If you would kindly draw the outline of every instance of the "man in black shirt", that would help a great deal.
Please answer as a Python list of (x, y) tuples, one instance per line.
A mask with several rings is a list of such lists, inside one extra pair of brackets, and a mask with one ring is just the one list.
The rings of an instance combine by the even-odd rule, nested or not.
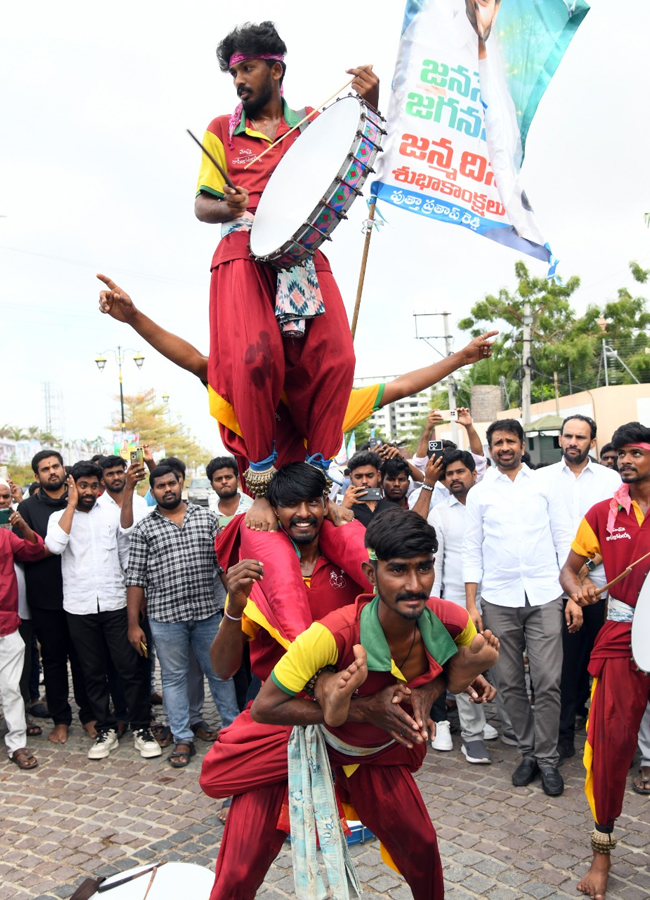
[[(63, 606), (63, 592), (60, 556), (49, 556), (41, 561), (24, 564), (27, 596), (34, 628), (40, 644), (48, 708), (55, 726), (48, 736), (53, 743), (65, 743), (72, 720), (72, 713), (68, 698), (69, 694), (67, 659), (71, 664), (75, 700), (79, 707), (79, 717), (90, 736), (94, 736), (94, 724), (76, 652), (70, 636)], [(56, 450), (42, 450), (33, 457), (31, 465), (39, 485), (39, 491), (19, 504), (18, 511), (26, 522), (39, 536), (46, 538), (49, 517), (56, 511), (65, 509), (67, 505), (66, 473), (61, 455)]]
[(385, 509), (393, 509), (395, 504), (383, 498), (372, 500), (365, 499), (368, 491), (377, 491), (380, 486), (380, 469), (382, 460), (378, 453), (371, 451), (360, 451), (352, 456), (348, 463), (351, 483), (345, 493), (342, 503), (343, 507), (351, 509), (356, 519), (366, 527), (369, 525), (375, 515)]

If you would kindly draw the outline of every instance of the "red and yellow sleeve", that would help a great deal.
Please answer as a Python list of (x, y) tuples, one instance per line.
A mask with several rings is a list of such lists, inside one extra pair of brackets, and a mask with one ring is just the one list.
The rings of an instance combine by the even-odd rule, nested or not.
[(301, 692), (312, 677), (323, 667), (336, 664), (338, 660), (338, 650), (334, 636), (323, 624), (318, 622), (313, 624), (292, 643), (283, 657), (276, 665), (271, 675), (273, 682), (286, 693), (293, 696)]
[(343, 432), (346, 433), (352, 430), (381, 407), (382, 400), (385, 384), (381, 383), (376, 384), (352, 390), (344, 418), (343, 427)]
[(466, 608), (450, 601), (431, 597), (428, 602), (428, 606), (440, 620), (447, 630), (457, 646), (465, 647), (470, 645), (477, 632)]
[[(219, 198), (223, 197), (224, 180), (210, 159), (202, 152), (201, 165), (197, 185), (196, 193), (205, 192)], [(203, 145), (212, 155), (227, 173), (227, 164), (224, 146), (219, 137), (208, 129), (204, 134)]]
[(593, 558), (597, 555), (601, 555), (601, 548), (599, 540), (587, 518), (588, 517), (584, 517), (579, 526), (576, 536), (571, 545), (571, 549), (579, 556)]

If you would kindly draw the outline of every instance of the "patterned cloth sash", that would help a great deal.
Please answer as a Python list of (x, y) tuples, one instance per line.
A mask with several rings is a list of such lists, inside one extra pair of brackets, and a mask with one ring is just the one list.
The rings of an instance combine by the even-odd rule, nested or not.
[[(356, 900), (361, 897), (360, 885), (341, 825), (334, 791), (333, 780), (322, 728), (315, 725), (294, 727), (288, 745), (288, 793), (292, 856), (296, 897), (300, 900)], [(316, 841), (316, 827), (318, 835), (327, 888), (318, 861)]]
[(614, 598), (610, 596), (608, 600), (607, 620), (617, 622), (632, 622), (634, 615), (634, 608), (620, 600)]
[[(282, 333), (287, 337), (302, 338), (305, 333), (305, 320), (322, 315), (325, 309), (313, 258), (309, 257), (305, 263), (277, 273), (275, 315), (279, 322)], [(222, 238), (234, 231), (251, 230), (253, 222), (253, 214), (247, 213), (241, 217), (222, 224), (221, 233)]]

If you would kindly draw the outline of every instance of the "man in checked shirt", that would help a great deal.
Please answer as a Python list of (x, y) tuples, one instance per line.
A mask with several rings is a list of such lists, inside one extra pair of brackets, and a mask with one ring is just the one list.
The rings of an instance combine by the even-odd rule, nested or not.
[(189, 648), (191, 647), (209, 684), (223, 726), (230, 725), (239, 712), (232, 678), (222, 682), (211, 666), (210, 647), (223, 617), (215, 593), (214, 576), (217, 563), (214, 545), (218, 524), (216, 515), (206, 508), (182, 501), (182, 483), (176, 471), (169, 466), (159, 465), (150, 474), (150, 488), (157, 505), (151, 514), (136, 524), (131, 533), (127, 579), (127, 602), (130, 644), (142, 655), (146, 646), (146, 637), (140, 625), (141, 616), (146, 609), (161, 668), (165, 703), (175, 746), (168, 759), (173, 768), (185, 767), (195, 752), (190, 724), (187, 686)]

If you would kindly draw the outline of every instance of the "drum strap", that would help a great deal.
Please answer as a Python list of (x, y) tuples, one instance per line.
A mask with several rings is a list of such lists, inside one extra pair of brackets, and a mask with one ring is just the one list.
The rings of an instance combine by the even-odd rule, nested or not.
[[(298, 128), (299, 133), (302, 134), (311, 123), (311, 119), (301, 123)], [(302, 109), (294, 111), (300, 120), (304, 118), (307, 114), (307, 108), (302, 108)]]

